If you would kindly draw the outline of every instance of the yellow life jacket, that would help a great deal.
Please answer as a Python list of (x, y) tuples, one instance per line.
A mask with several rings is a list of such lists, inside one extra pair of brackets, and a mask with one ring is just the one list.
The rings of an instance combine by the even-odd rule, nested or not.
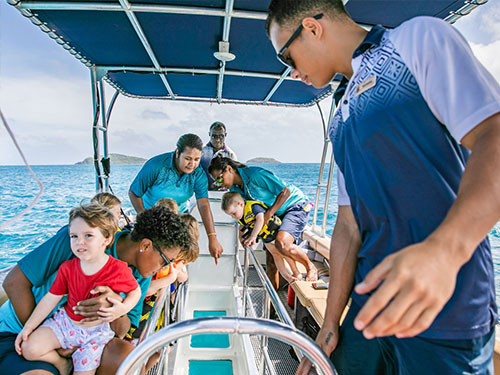
[[(241, 220), (238, 220), (242, 226), (241, 230), (244, 232), (243, 237), (245, 239), (249, 237), (255, 225), (255, 215), (252, 211), (252, 206), (256, 204), (262, 206), (266, 211), (268, 208), (265, 204), (259, 201), (246, 201), (245, 203), (243, 216)], [(277, 234), (282, 223), (281, 219), (277, 216), (273, 215), (264, 225), (258, 235), (258, 238), (265, 240), (267, 242), (274, 240)]]

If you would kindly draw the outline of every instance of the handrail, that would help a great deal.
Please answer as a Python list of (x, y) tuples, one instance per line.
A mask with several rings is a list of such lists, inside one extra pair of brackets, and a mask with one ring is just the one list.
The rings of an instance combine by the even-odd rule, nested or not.
[[(271, 283), (261, 264), (258, 261), (252, 248), (245, 248), (245, 260), (247, 264), (247, 258), (250, 258), (266, 292), (266, 300), (263, 307), (264, 314), (264, 318), (269, 318), (269, 297), (281, 321), (295, 329), (295, 325), (278, 295)], [(294, 347), (294, 352), (299, 360), (303, 359), (303, 354)], [(244, 295), (249, 294), (245, 280), (244, 289)], [(245, 273), (246, 275), (248, 272), (248, 266), (246, 264)], [(264, 341), (263, 344), (263, 348), (268, 348)]]
[[(326, 226), (330, 193), (332, 180), (334, 167), (334, 161), (333, 144), (332, 147), (332, 152), (330, 162), (327, 184), (323, 186), (322, 182), (324, 170), (326, 163), (326, 158), (328, 151), (328, 145), (331, 143), (328, 137), (328, 127), (332, 120), (335, 109), (335, 99), (332, 95), (332, 101), (328, 121), (328, 125), (325, 122), (324, 115), (318, 102), (317, 105), (322, 123), (324, 140), (320, 169), (316, 189), (315, 200), (313, 212), (313, 218), (311, 227), (313, 232), (322, 236), (325, 236), (326, 232)], [(326, 187), (325, 199), (323, 209), (323, 218), (321, 228), (321, 233), (318, 233), (317, 220), (319, 209), (319, 203), (322, 187)]]
[(283, 322), (288, 325), (294, 327), (293, 321), (287, 312), (285, 307), (281, 301), (277, 293), (273, 287), (263, 268), (258, 261), (254, 253), (254, 250), (250, 248), (246, 248), (245, 251), (247, 251), (262, 283), (270, 297), (272, 302), (276, 309), (276, 311)]
[(165, 307), (164, 321), (168, 324), (169, 315), (170, 295), (170, 286), (166, 286), (168, 287), (163, 288), (158, 291), (157, 298), (150, 313), (150, 315), (141, 334), (139, 340), (139, 344), (153, 334), (156, 327), (162, 311)]
[(169, 343), (178, 339), (195, 334), (218, 333), (231, 334), (263, 335), (286, 343), (294, 347), (299, 347), (316, 367), (316, 371), (321, 375), (333, 375), (338, 374), (326, 355), (317, 344), (300, 331), (284, 324), (275, 321), (249, 318), (217, 317), (201, 318), (183, 321), (171, 325), (157, 332), (136, 347), (123, 362), (115, 375), (126, 375), (135, 373), (151, 354), (157, 351)]

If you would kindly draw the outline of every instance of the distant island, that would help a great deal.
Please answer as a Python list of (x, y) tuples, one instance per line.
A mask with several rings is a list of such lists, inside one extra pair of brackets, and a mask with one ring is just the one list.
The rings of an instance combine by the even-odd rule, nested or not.
[(255, 158), (250, 159), (245, 163), (252, 164), (276, 164), (281, 163), (281, 162), (273, 158), (261, 157), (257, 157)]
[[(147, 159), (131, 156), (120, 154), (111, 153), (110, 156), (109, 154), (111, 160), (111, 164), (144, 164)], [(82, 161), (75, 163), (75, 165), (88, 164), (93, 164), (93, 157), (88, 157)]]

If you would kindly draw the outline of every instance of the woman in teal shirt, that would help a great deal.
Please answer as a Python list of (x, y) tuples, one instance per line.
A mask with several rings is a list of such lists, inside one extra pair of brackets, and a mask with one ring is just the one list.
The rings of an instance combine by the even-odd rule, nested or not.
[[(304, 265), (307, 271), (306, 280), (311, 281), (317, 280), (317, 270), (307, 256), (296, 244), (305, 228), (312, 205), (302, 191), (293, 185), (285, 183), (270, 171), (260, 167), (250, 167), (229, 158), (217, 157), (211, 160), (208, 170), (212, 177), (222, 186), (233, 191), (240, 193), (245, 200), (256, 200), (264, 203), (268, 208), (264, 216), (265, 223), (275, 214), (281, 218), (282, 223), (274, 244), (283, 255), (288, 256)], [(277, 287), (279, 283), (278, 274), (272, 258), (268, 256), (268, 274), (273, 285)]]
[(214, 257), (216, 264), (223, 251), (222, 247), (218, 241), (208, 199), (208, 181), (205, 173), (200, 165), (203, 146), (202, 140), (196, 134), (183, 134), (177, 142), (177, 147), (175, 151), (155, 156), (147, 161), (132, 183), (129, 190), (129, 197), (134, 208), (139, 213), (153, 206), (160, 198), (170, 198), (176, 201), (179, 206), (179, 212), (187, 212), (187, 201), (195, 194), (199, 211), (208, 237), (210, 254)]

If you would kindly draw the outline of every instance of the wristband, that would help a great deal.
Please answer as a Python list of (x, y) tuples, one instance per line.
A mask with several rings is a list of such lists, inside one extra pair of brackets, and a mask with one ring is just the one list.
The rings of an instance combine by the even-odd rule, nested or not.
[(211, 232), (213, 233), (208, 233), (207, 236), (217, 236), (216, 232)]

